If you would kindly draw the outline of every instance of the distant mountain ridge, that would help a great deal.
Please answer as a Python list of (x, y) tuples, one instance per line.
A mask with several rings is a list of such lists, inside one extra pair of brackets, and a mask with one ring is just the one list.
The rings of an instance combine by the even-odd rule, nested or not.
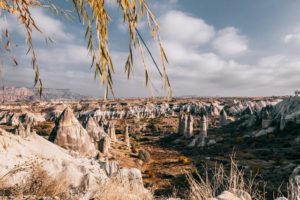
[(0, 101), (3, 102), (10, 102), (25, 101), (40, 100), (40, 99), (45, 101), (58, 100), (77, 100), (89, 98), (88, 96), (85, 96), (75, 93), (68, 89), (43, 88), (43, 93), (41, 98), (40, 98), (36, 89), (32, 89), (24, 87), (5, 87), (4, 91), (3, 88), (0, 91)]

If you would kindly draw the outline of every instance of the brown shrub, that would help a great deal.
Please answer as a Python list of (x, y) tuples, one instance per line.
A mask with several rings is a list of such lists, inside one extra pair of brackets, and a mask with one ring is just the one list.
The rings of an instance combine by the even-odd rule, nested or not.
[(33, 130), (35, 130), (38, 135), (44, 136), (48, 136), (52, 133), (51, 132), (55, 125), (53, 122), (47, 121), (43, 121), (45, 122), (41, 122), (34, 126), (33, 125)]
[(178, 158), (178, 162), (184, 164), (189, 164), (190, 163), (190, 159), (188, 157), (184, 156), (181, 156)]

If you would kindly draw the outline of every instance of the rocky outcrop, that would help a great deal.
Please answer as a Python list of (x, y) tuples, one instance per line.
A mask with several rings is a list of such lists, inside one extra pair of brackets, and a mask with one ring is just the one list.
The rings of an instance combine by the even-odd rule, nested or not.
[(183, 114), (181, 112), (178, 116), (178, 133), (179, 135), (183, 135), (184, 133), (185, 126), (183, 125), (185, 125), (184, 122), (185, 119)]
[(45, 120), (45, 118), (39, 113), (33, 113), (29, 112), (25, 111), (27, 112), (23, 112), (21, 116), (20, 115), (21, 120), (24, 124), (28, 124), (35, 125), (39, 123), (40, 122), (46, 121)]
[[(131, 169), (125, 168), (121, 169), (115, 161), (97, 160), (73, 156), (66, 150), (54, 144), (35, 134), (31, 135), (25, 139), (19, 136), (0, 130), (0, 166), (1, 188), (11, 188), (11, 191), (18, 190), (18, 194), (23, 192), (21, 188), (27, 188), (37, 182), (47, 189), (47, 186), (57, 186), (62, 187), (63, 191), (68, 197), (62, 199), (97, 199), (97, 195), (102, 195), (106, 199), (115, 199), (114, 197), (110, 198), (109, 194), (105, 193), (105, 191), (117, 192), (124, 199), (140, 199), (141, 196), (148, 196), (144, 199), (151, 199), (150, 193), (145, 189), (143, 185), (141, 172), (136, 169)], [(12, 196), (11, 199), (19, 199)]]
[(111, 140), (109, 136), (104, 136), (106, 137), (101, 138), (99, 142), (99, 149), (102, 154), (107, 155), (109, 154), (109, 150), (111, 146)]
[(58, 121), (49, 138), (49, 140), (54, 142), (56, 144), (66, 149), (75, 151), (81, 154), (82, 155), (91, 156), (96, 154), (97, 152), (96, 148), (93, 142), (93, 141), (86, 130), (84, 129), (80, 123), (76, 118), (72, 110), (72, 109), (67, 107), (60, 116)]
[(234, 190), (236, 191), (225, 191), (220, 194), (220, 195), (215, 198), (217, 200), (252, 200), (252, 199), (249, 193), (248, 193), (244, 191), (238, 190)]
[(29, 136), (30, 134), (30, 127), (31, 126), (27, 125), (25, 130), (24, 126), (20, 123), (16, 129), (15, 130), (15, 135), (18, 135), (22, 137), (23, 138), (25, 138)]
[(200, 118), (200, 126), (199, 130), (200, 140), (204, 140), (207, 136), (207, 119), (205, 115), (203, 114)]
[(20, 114), (18, 113), (13, 113), (10, 118), (8, 122), (8, 125), (15, 126), (16, 126), (21, 123), (20, 118), (19, 120)]
[(89, 135), (91, 139), (94, 144), (96, 149), (99, 149), (99, 143), (102, 138), (106, 137), (107, 134), (105, 132), (103, 128), (99, 126), (99, 124), (95, 121), (93, 117), (89, 117), (86, 124), (85, 123), (85, 128)]
[(186, 130), (185, 135), (186, 136), (184, 137), (189, 138), (193, 136), (193, 132), (194, 120), (192, 115), (188, 114), (187, 116), (186, 114), (186, 127), (185, 132)]
[(115, 124), (114, 123), (110, 123), (109, 126), (108, 130), (108, 134), (112, 142), (116, 142), (117, 140), (116, 134), (115, 131)]
[(220, 126), (224, 126), (228, 124), (227, 118), (227, 114), (225, 110), (223, 108), (220, 113), (220, 119), (219, 120)]

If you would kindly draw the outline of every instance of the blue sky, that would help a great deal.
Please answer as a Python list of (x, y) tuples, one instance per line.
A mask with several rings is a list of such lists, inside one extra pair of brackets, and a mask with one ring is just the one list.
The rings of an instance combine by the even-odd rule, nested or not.
[[(300, 71), (300, 1), (290, 0), (178, 0), (148, 0), (149, 4), (158, 19), (160, 26), (160, 31), (169, 61), (168, 71), (173, 89), (174, 96), (188, 95), (209, 96), (249, 96), (282, 95), (291, 94), (295, 89), (299, 89), (300, 81), (299, 77)], [(43, 37), (36, 33), (35, 43), (43, 81), (45, 87), (58, 88), (68, 88), (78, 93), (94, 96), (103, 96), (103, 90), (98, 80), (93, 80), (93, 71), (90, 67), (90, 59), (87, 54), (83, 37), (84, 31), (74, 14), (74, 20), (70, 21), (54, 15), (46, 10), (34, 10), (38, 25), (45, 33), (57, 41), (49, 46), (45, 45)], [(135, 64), (133, 77), (128, 82), (124, 69), (128, 47), (128, 32), (122, 21), (114, 0), (107, 0), (107, 8), (112, 19), (110, 23), (110, 50), (116, 70), (114, 77), (114, 85), (116, 97), (128, 97), (151, 96), (150, 90), (145, 88), (143, 69), (139, 58), (135, 56)], [(19, 59), (19, 66), (13, 66), (8, 62), (4, 68), (6, 85), (33, 87), (33, 73), (29, 61), (30, 56), (25, 57), (24, 34), (12, 16), (1, 16), (0, 25), (2, 29), (9, 27), (15, 43), (19, 45), (13, 52)], [(161, 81), (154, 67), (148, 59), (152, 80), (155, 87), (154, 95), (165, 95), (161, 85)], [(144, 22), (141, 22), (140, 29), (154, 54), (157, 55), (157, 51), (153, 42), (147, 34), (147, 28)], [(66, 0), (55, 0), (61, 7), (69, 8), (71, 4)]]

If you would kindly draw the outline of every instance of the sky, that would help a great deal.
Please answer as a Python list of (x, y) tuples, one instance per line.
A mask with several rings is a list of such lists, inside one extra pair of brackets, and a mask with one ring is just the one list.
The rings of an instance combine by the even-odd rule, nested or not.
[[(169, 61), (168, 72), (174, 96), (192, 95), (201, 96), (257, 96), (290, 95), (300, 87), (300, 1), (290, 0), (159, 0), (148, 0), (150, 7), (157, 18), (160, 26), (160, 35)], [(54, 39), (55, 43), (46, 46), (43, 35), (34, 32), (34, 43), (40, 68), (40, 72), (45, 88), (51, 88), (70, 89), (74, 92), (95, 97), (103, 97), (103, 88), (100, 83), (99, 79), (94, 79), (93, 68), (90, 68), (91, 59), (88, 55), (83, 37), (84, 31), (76, 16), (71, 20), (58, 16), (45, 9), (34, 9), (33, 13), (37, 24), (46, 35)], [(151, 88), (145, 86), (145, 79), (141, 60), (136, 51), (134, 59), (134, 68), (133, 75), (128, 81), (124, 68), (128, 52), (129, 37), (127, 27), (123, 24), (121, 16), (114, 0), (107, 0), (107, 9), (111, 19), (109, 26), (109, 39), (110, 51), (116, 71), (113, 76), (115, 97), (136, 97), (161, 96), (166, 95), (166, 91), (162, 88), (162, 80), (148, 56), (145, 61), (149, 64), (150, 75), (154, 88), (151, 93)], [(12, 52), (18, 59), (19, 65), (15, 66), (10, 62), (4, 62), (4, 69), (5, 85), (33, 87), (33, 71), (29, 60), (31, 56), (26, 56), (26, 46), (24, 42), (24, 31), (18, 24), (14, 16), (7, 15), (0, 15), (0, 26), (3, 31), (6, 27), (10, 30), (13, 41), (17, 46)], [(146, 24), (142, 19), (138, 27), (154, 55), (159, 61), (159, 52), (149, 34)], [(57, 5), (68, 10), (71, 4), (69, 0), (53, 0)], [(1, 51), (2, 60), (11, 56)]]

